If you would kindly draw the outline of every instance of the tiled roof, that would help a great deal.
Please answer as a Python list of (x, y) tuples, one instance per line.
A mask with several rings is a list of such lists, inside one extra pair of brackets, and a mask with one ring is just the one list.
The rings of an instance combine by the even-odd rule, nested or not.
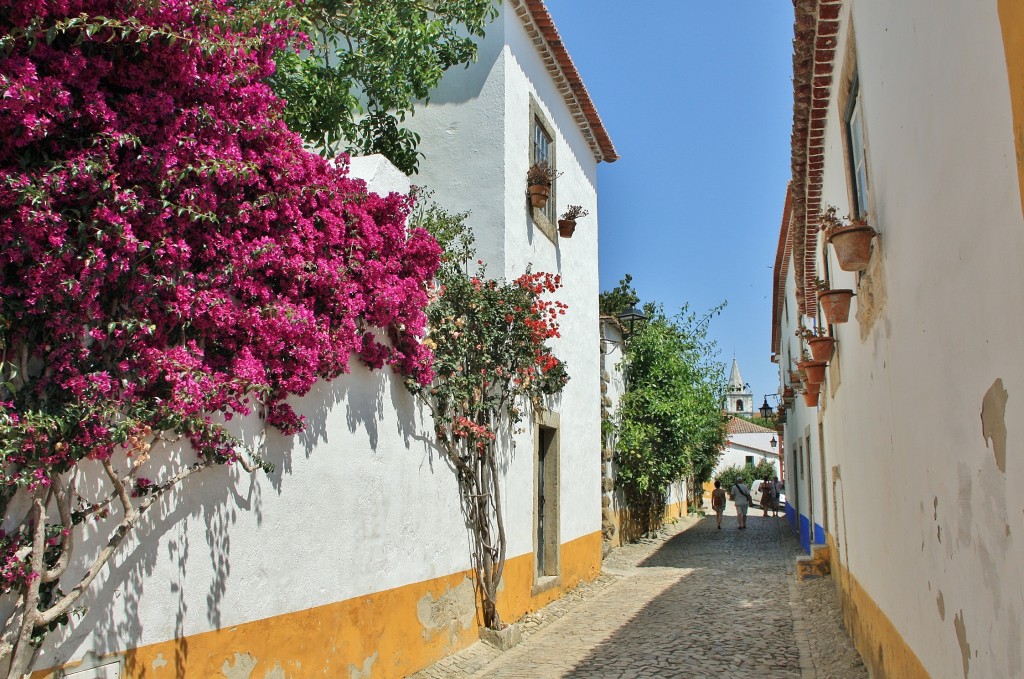
[(564, 46), (548, 10), (542, 0), (510, 0), (510, 4), (523, 23), (557, 87), (563, 96), (581, 131), (588, 142), (597, 161), (614, 162), (619, 157), (582, 80), (568, 52)]
[(785, 296), (785, 289), (792, 249), (791, 219), (792, 215), (792, 182), (787, 187), (775, 263), (773, 271), (772, 324), (771, 349), (773, 357), (779, 355), (781, 348), (781, 320)]
[(776, 430), (763, 427), (738, 417), (731, 417), (728, 422), (727, 427), (727, 433), (731, 435), (736, 434), (761, 433), (770, 433), (774, 434)]
[(794, 0), (795, 17), (793, 49), (793, 75), (794, 97), (791, 168), (792, 174), (793, 246), (798, 302), (801, 312), (816, 308), (817, 301), (814, 283), (816, 276), (816, 251), (821, 203), (821, 189), (824, 171), (824, 141), (828, 108), (830, 104), (833, 70), (842, 0)]

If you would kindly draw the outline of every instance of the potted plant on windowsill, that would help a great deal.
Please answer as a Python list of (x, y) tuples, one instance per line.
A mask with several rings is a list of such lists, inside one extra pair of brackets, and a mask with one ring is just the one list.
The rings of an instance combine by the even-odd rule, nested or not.
[(813, 384), (815, 385), (808, 384), (802, 394), (806, 406), (811, 407), (817, 407), (819, 402), (820, 390), (820, 384)]
[(849, 322), (850, 303), (855, 293), (850, 289), (843, 289), (831, 290), (826, 281), (818, 279), (817, 284), (818, 290), (817, 295), (827, 322), (831, 324), (837, 324)]
[(590, 212), (577, 205), (569, 205), (567, 209), (561, 216), (558, 222), (559, 233), (562, 238), (571, 238), (575, 229), (577, 219), (587, 216)]
[(827, 361), (822, 361), (814, 360), (810, 353), (804, 348), (802, 360), (798, 363), (798, 367), (804, 378), (804, 383), (809, 387), (813, 385), (819, 385), (825, 380), (825, 369), (827, 365)]
[(810, 349), (813, 360), (826, 362), (831, 360), (835, 341), (833, 337), (825, 335), (820, 328), (811, 328), (801, 325), (796, 332), (797, 336), (802, 338), (807, 344)]
[(837, 209), (833, 206), (828, 206), (821, 212), (820, 227), (827, 241), (833, 246), (840, 268), (846, 271), (860, 271), (867, 268), (870, 260), (872, 239), (878, 234), (863, 218), (853, 218), (849, 217), (842, 219), (837, 216)]
[(540, 161), (533, 164), (529, 169), (527, 175), (528, 191), (532, 207), (540, 209), (544, 208), (549, 196), (552, 183), (561, 173), (555, 171), (547, 161)]

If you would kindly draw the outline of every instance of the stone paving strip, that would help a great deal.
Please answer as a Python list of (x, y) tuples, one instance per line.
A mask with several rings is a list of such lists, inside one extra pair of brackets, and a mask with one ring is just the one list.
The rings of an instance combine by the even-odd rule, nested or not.
[(687, 517), (666, 528), (656, 537), (612, 551), (605, 559), (601, 575), (593, 582), (583, 584), (559, 600), (519, 621), (524, 642), (504, 653), (480, 642), (412, 676), (416, 679), (539, 679), (748, 677), (752, 675), (775, 679), (863, 679), (868, 675), (842, 626), (836, 594), (830, 578), (796, 582), (793, 563), (801, 548), (781, 518), (765, 518), (754, 512), (745, 531), (737, 530), (735, 519), (728, 515), (718, 531), (713, 517)]

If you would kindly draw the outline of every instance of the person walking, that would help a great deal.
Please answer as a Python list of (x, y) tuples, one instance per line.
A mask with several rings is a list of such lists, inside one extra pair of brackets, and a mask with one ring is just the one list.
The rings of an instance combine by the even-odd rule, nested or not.
[(753, 502), (747, 487), (741, 480), (737, 479), (729, 490), (736, 508), (738, 522), (739, 524), (738, 529), (743, 530), (746, 528), (746, 521), (748, 509)]
[(711, 495), (711, 501), (712, 509), (716, 512), (717, 527), (720, 531), (721, 527), (723, 513), (726, 505), (726, 494), (725, 490), (721, 488), (721, 481), (717, 479), (714, 483), (714, 489)]
[(760, 502), (763, 512), (763, 516), (767, 517), (769, 511), (775, 512), (776, 508), (772, 485), (769, 478), (767, 477), (760, 482), (760, 490), (761, 494), (760, 498)]
[(783, 488), (778, 476), (774, 476), (771, 483), (773, 498), (773, 516), (778, 516), (778, 510), (783, 509), (780, 504), (782, 491)]

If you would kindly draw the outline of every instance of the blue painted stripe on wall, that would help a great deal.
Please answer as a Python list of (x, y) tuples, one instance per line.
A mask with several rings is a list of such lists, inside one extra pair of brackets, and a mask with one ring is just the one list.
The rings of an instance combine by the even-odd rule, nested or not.
[(810, 554), (811, 526), (809, 519), (802, 514), (799, 516), (800, 528), (800, 533), (799, 537), (801, 546), (806, 553)]
[(825, 532), (823, 528), (820, 524), (814, 523), (814, 544), (825, 544)]
[(793, 533), (798, 533), (797, 516), (795, 507), (787, 502), (785, 506), (785, 516), (790, 526)]

